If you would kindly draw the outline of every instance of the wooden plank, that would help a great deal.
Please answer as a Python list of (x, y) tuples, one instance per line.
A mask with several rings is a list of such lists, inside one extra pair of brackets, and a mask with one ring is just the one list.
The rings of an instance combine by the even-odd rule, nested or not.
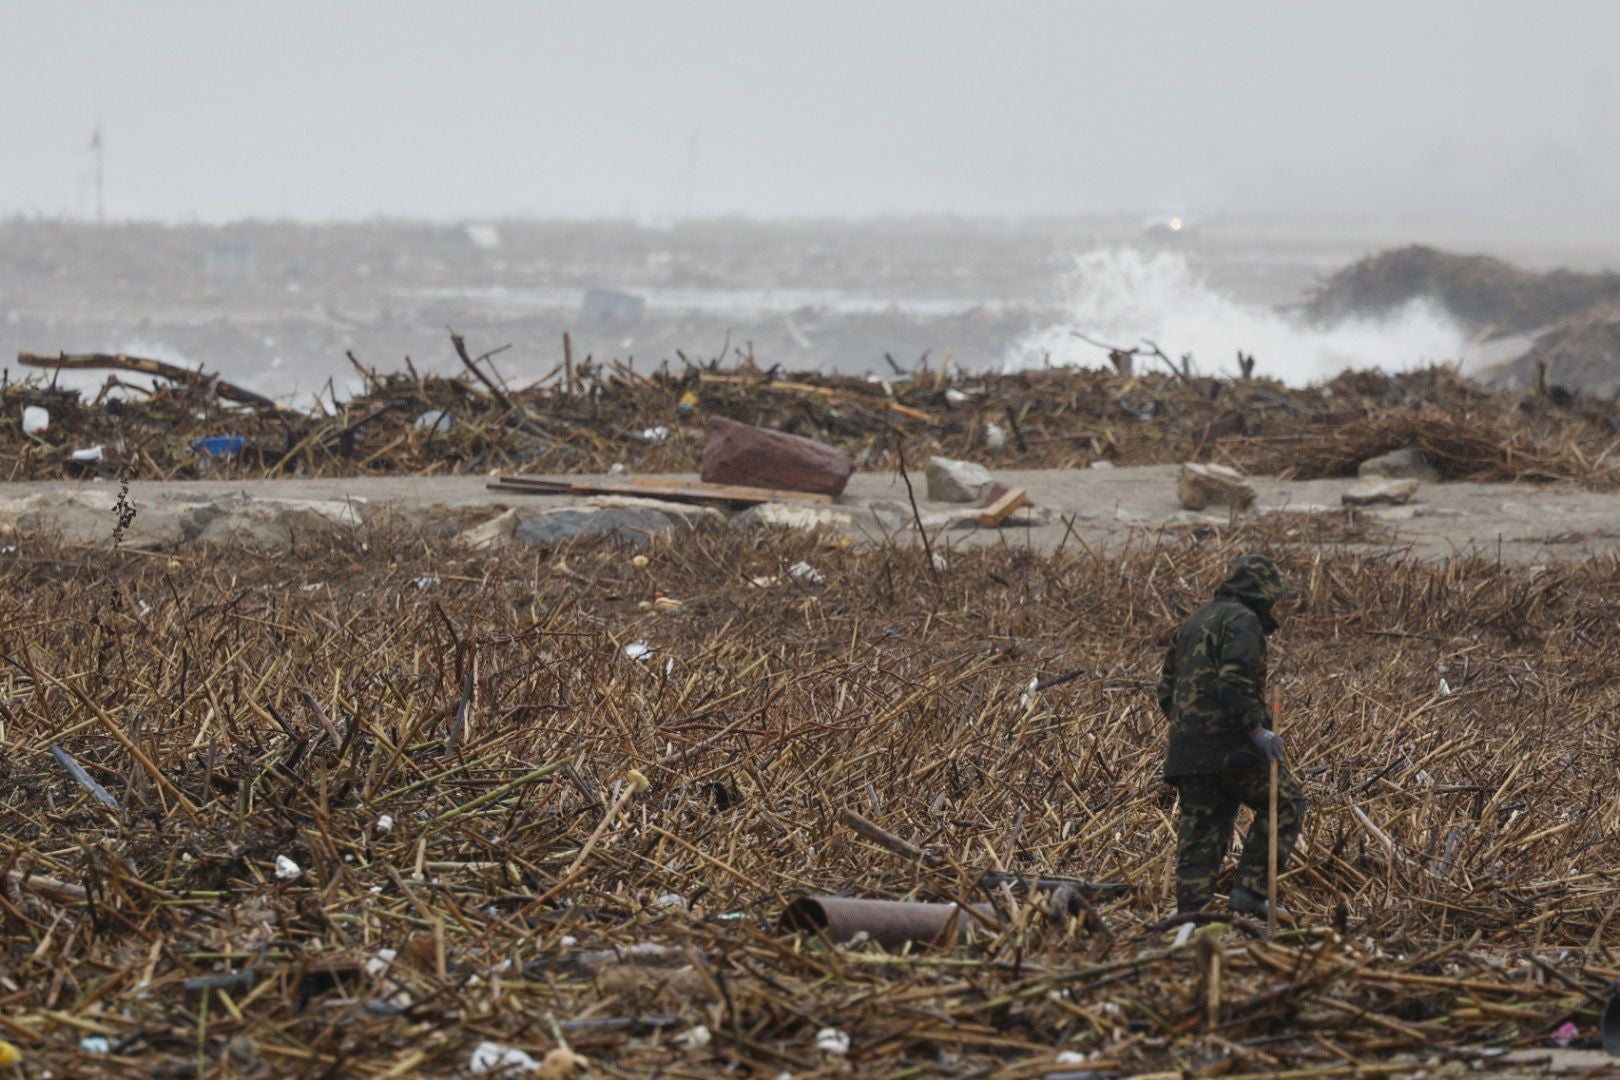
[(628, 477), (630, 483), (701, 494), (711, 494), (718, 498), (725, 498), (738, 501), (779, 502), (788, 501), (832, 505), (835, 500), (833, 496), (817, 493), (709, 483), (700, 481), (684, 481), (672, 477), (641, 474)]
[(1027, 490), (1022, 488), (1012, 488), (989, 506), (982, 509), (979, 514), (979, 525), (988, 528), (997, 526), (1017, 509), (1028, 504)]
[(489, 490), (534, 494), (612, 495), (650, 498), (686, 502), (755, 505), (766, 502), (812, 506), (826, 505), (834, 502), (830, 496), (739, 486), (710, 484), (659, 477), (632, 477), (624, 481), (601, 482), (581, 481), (567, 482), (535, 477), (509, 476), (487, 484)]

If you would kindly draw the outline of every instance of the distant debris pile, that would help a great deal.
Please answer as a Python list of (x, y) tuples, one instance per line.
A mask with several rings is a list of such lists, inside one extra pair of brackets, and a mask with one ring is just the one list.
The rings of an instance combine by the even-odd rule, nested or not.
[(1316, 322), (1328, 322), (1348, 317), (1385, 315), (1416, 299), (1431, 298), (1471, 330), (1495, 334), (1529, 333), (1606, 302), (1620, 300), (1620, 274), (1596, 274), (1559, 270), (1547, 273), (1528, 272), (1489, 256), (1449, 254), (1429, 247), (1415, 245), (1374, 254), (1330, 276), (1304, 307), (1306, 316)]

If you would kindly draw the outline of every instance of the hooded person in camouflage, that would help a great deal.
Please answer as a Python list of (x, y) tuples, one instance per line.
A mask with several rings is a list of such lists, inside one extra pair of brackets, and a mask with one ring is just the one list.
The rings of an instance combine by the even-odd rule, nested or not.
[[(1267, 636), (1278, 627), (1272, 608), (1275, 602), (1292, 594), (1272, 559), (1261, 554), (1241, 556), (1210, 602), (1193, 613), (1174, 635), (1164, 658), (1156, 698), (1170, 726), (1164, 779), (1179, 790), (1177, 896), (1178, 912), (1195, 912), (1210, 906), (1240, 804), (1254, 810), (1254, 821), (1246, 837), (1229, 901), (1233, 911), (1266, 916), (1269, 796), (1269, 760), (1283, 761), (1282, 739), (1271, 730), (1271, 715), (1265, 704)], [(1278, 870), (1280, 874), (1297, 837), (1306, 800), (1286, 767), (1279, 769), (1278, 834)]]

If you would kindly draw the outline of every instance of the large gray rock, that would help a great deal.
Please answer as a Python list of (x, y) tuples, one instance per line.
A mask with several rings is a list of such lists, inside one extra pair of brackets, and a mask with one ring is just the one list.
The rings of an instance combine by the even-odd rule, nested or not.
[(1247, 482), (1243, 474), (1232, 468), (1215, 464), (1188, 463), (1183, 465), (1178, 478), (1178, 497), (1181, 505), (1185, 510), (1199, 511), (1216, 504), (1243, 511), (1255, 503), (1256, 493)]
[(926, 472), (928, 498), (932, 501), (964, 503), (968, 502), (979, 503), (993, 480), (988, 470), (978, 463), (935, 456), (930, 459)]
[(1408, 448), (1397, 450), (1365, 460), (1358, 466), (1358, 476), (1367, 479), (1410, 479), (1422, 482), (1437, 482), (1441, 479), (1438, 471), (1420, 451)]
[(683, 524), (677, 518), (661, 510), (642, 507), (569, 507), (539, 512), (519, 518), (511, 534), (514, 541), (540, 547), (556, 547), (582, 537), (610, 536), (623, 542), (646, 543), (656, 536), (672, 532)]
[(361, 525), (360, 511), (366, 500), (356, 499), (344, 500), (264, 499), (240, 495), (220, 499), (193, 507), (181, 514), (181, 528), (187, 540), (268, 550), (290, 547), (301, 539), (318, 536)]
[(1420, 485), (1416, 479), (1397, 480), (1364, 480), (1357, 483), (1342, 494), (1341, 501), (1346, 506), (1405, 505), (1416, 495)]
[(732, 527), (743, 530), (761, 527), (784, 530), (813, 530), (819, 528), (847, 530), (853, 527), (856, 513), (853, 509), (830, 506), (777, 503), (763, 503), (746, 509), (731, 518)]

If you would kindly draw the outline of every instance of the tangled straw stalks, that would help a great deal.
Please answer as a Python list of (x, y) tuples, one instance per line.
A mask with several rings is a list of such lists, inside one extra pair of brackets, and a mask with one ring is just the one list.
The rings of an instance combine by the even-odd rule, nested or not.
[[(1291, 542), (1280, 526), (1263, 522), (1191, 536), (1144, 533), (1116, 557), (989, 547), (955, 551), (937, 576), (908, 548), (851, 549), (822, 537), (703, 531), (638, 550), (591, 542), (541, 556), (531, 549), (473, 553), (378, 528), (275, 556), (203, 549), (172, 556), (27, 543), (0, 562), (4, 840), (0, 1036), (58, 1075), (448, 1075), (465, 1071), (484, 1042), (550, 1059), (545, 1075), (1045, 1075), (1066, 1070), (1172, 1075), (1400, 1073), (1435, 1058), (1484, 1064), (1571, 1021), (1587, 1039), (1620, 961), (1617, 685), (1606, 657), (1620, 642), (1620, 565), (1607, 561), (1521, 569), (1473, 559), (1426, 565)], [(1302, 923), (1266, 942), (1223, 923), (1179, 943), (1169, 925), (1173, 795), (1158, 778), (1163, 730), (1150, 693), (1163, 637), (1248, 549), (1273, 553), (1304, 593), (1275, 642), (1291, 753), (1313, 803), (1298, 856), (1281, 889)], [(952, 948), (890, 951), (781, 932), (776, 917), (798, 892), (994, 902), (997, 916)], [(983, 869), (1076, 876), (1128, 887), (1083, 918), (1051, 920), (1035, 897), (975, 886)], [(920, 851), (907, 859), (849, 827), (854, 814)]]
[[(625, 361), (568, 363), (526, 385), (509, 386), (485, 355), (451, 337), (464, 369), (453, 378), (416, 371), (381, 373), (353, 362), (360, 386), (348, 400), (322, 399), (310, 413), (272, 404), (253, 410), (222, 399), (216, 379), (143, 360), (110, 358), (185, 379), (142, 383), (117, 373), (90, 402), (41, 375), (0, 387), (0, 478), (15, 480), (115, 474), (128, 467), (147, 479), (515, 472), (601, 473), (618, 463), (635, 472), (696, 472), (703, 445), (703, 420), (716, 415), (809, 436), (844, 448), (863, 469), (894, 469), (901, 445), (915, 462), (934, 454), (982, 461), (995, 468), (1072, 468), (1103, 460), (1123, 465), (1209, 460), (1267, 473), (1286, 466), (1297, 477), (1350, 475), (1369, 456), (1408, 446), (1421, 447), (1448, 479), (1569, 481), (1600, 490), (1620, 486), (1611, 453), (1620, 443), (1620, 415), (1613, 402), (1490, 394), (1444, 366), (1400, 374), (1346, 373), (1323, 385), (1296, 390), (1269, 379), (1199, 377), (1185, 372), (1054, 369), (991, 375), (921, 369), (880, 380), (684, 362), (638, 371)], [(21, 414), (29, 405), (45, 409), (53, 419), (45, 433), (24, 433)], [(203, 439), (242, 440), (224, 459), (198, 450)], [(258, 396), (232, 387), (238, 401)], [(36, 368), (51, 358), (26, 356)]]

